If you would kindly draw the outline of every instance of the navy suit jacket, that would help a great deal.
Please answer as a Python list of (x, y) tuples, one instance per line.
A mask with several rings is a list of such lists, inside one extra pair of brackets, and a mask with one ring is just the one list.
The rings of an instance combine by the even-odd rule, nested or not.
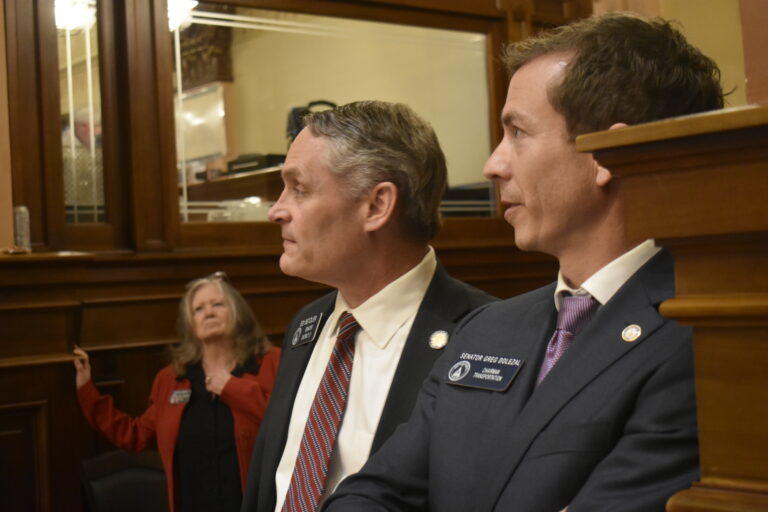
[[(439, 263), (419, 308), (402, 352), (379, 422), (372, 444), (371, 453), (377, 451), (398, 425), (408, 419), (422, 384), (437, 359), (443, 351), (429, 348), (429, 337), (434, 331), (443, 330), (450, 333), (459, 321), (472, 310), (497, 299), (449, 276)], [(273, 512), (276, 504), (275, 475), (284, 449), (294, 401), (306, 367), (315, 346), (315, 342), (291, 347), (291, 337), (302, 320), (323, 312), (323, 320), (327, 319), (334, 307), (337, 293), (334, 291), (303, 308), (294, 318), (286, 331), (281, 362), (274, 389), (257, 437), (243, 499), (242, 512)], [(317, 329), (318, 334), (322, 329), (322, 323)]]
[[(607, 303), (599, 308), (540, 386), (534, 386), (546, 345), (554, 330), (556, 313), (553, 302), (554, 284), (508, 300), (487, 305), (464, 319), (454, 333), (452, 343), (435, 366), (421, 392), (412, 416), (366, 464), (361, 472), (346, 479), (324, 506), (326, 511), (404, 511), (408, 510), (554, 512), (568, 506), (568, 511), (663, 511), (666, 499), (698, 478), (698, 455), (691, 330), (659, 315), (658, 304), (674, 294), (673, 262), (664, 250), (642, 267)], [(502, 392), (458, 386), (448, 380), (448, 371), (460, 360), (462, 351), (524, 360), (511, 385)], [(643, 332), (635, 341), (623, 341), (622, 330), (635, 323)]]

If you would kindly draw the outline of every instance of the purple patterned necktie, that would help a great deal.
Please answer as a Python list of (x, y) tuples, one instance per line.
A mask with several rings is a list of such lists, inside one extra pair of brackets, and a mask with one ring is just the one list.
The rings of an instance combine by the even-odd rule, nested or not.
[(310, 409), (296, 462), (282, 511), (287, 512), (304, 512), (315, 511), (318, 507), (325, 485), (330, 458), (345, 410), (355, 350), (354, 339), (360, 326), (352, 315), (346, 311), (340, 316), (336, 343)]
[(537, 385), (544, 379), (570, 345), (573, 339), (590, 318), (599, 304), (591, 295), (575, 296), (565, 295), (563, 299), (558, 314), (556, 329), (547, 346), (546, 356), (539, 373), (537, 380)]

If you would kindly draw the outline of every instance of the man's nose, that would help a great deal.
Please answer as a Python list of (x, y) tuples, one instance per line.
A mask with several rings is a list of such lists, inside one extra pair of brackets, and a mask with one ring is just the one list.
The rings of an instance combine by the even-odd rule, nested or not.
[(509, 166), (509, 159), (505, 153), (505, 149), (499, 144), (494, 150), (487, 160), (483, 168), (483, 175), (486, 179), (491, 180), (498, 178), (508, 178), (510, 169)]
[(272, 222), (280, 223), (288, 221), (288, 215), (287, 211), (284, 206), (284, 193), (281, 194), (277, 201), (272, 205), (268, 211), (268, 219)]

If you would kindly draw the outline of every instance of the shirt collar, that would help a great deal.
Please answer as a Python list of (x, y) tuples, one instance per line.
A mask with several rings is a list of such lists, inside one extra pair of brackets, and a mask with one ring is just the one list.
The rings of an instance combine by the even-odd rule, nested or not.
[(603, 267), (591, 276), (579, 287), (575, 289), (567, 285), (561, 272), (558, 272), (558, 281), (554, 296), (555, 307), (559, 311), (562, 301), (562, 296), (566, 293), (573, 295), (590, 295), (602, 305), (606, 304), (612, 297), (628, 280), (636, 272), (660, 250), (653, 239), (649, 239), (615, 259)]
[[(348, 305), (340, 293), (337, 294), (335, 307), (329, 321), (337, 322), (342, 312), (347, 311), (351, 312), (361, 328), (379, 349), (384, 349), (397, 331), (403, 324), (416, 314), (434, 274), (437, 263), (434, 250), (430, 245), (427, 253), (417, 265), (385, 287), (356, 308), (350, 309)], [(333, 333), (337, 331), (339, 325), (335, 325)]]

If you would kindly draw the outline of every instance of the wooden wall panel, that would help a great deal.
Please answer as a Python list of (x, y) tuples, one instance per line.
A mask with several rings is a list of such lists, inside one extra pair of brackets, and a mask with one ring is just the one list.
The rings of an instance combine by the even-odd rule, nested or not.
[[(226, 253), (216, 250), (173, 253), (127, 254), (34, 255), (24, 259), (0, 258), (0, 426), (22, 422), (18, 417), (1, 415), (21, 403), (44, 403), (47, 413), (23, 417), (39, 426), (33, 445), (39, 459), (34, 472), (23, 471), (18, 477), (28, 479), (17, 483), (1, 509), (5, 512), (39, 510), (80, 510), (80, 460), (111, 449), (111, 445), (92, 430), (81, 416), (75, 395), (71, 350), (74, 343), (83, 345), (91, 356), (94, 380), (102, 391), (114, 395), (116, 406), (135, 416), (145, 409), (154, 374), (168, 362), (167, 344), (176, 340), (175, 325), (178, 303), (187, 281), (223, 269), (235, 287), (241, 291), (275, 344), (280, 345), (288, 322), (300, 308), (328, 291), (324, 286), (283, 275), (278, 266), (280, 247)], [(489, 227), (475, 229), (476, 237), (463, 243), (435, 243), (438, 256), (450, 274), (499, 296), (508, 297), (550, 282), (556, 275), (555, 261), (540, 255), (520, 253), (513, 248), (511, 229), (491, 223)], [(29, 443), (5, 441), (0, 436), (0, 460), (15, 460), (30, 450)], [(471, 221), (463, 227), (471, 231)], [(40, 490), (49, 485), (48, 494)]]
[(596, 158), (622, 180), (622, 192), (626, 200), (627, 231), (639, 239), (651, 237), (670, 251), (676, 262), (676, 297), (661, 304), (660, 313), (693, 328), (701, 478), (690, 488), (673, 495), (666, 507), (671, 512), (750, 512), (768, 509), (768, 395), (768, 344), (768, 202), (768, 106), (710, 112), (616, 130), (578, 137), (577, 148), (594, 152)]
[[(170, 44), (163, 18), (164, 0), (102, 1), (101, 33), (114, 35), (103, 48), (104, 124), (121, 137), (112, 148), (105, 143), (105, 160), (119, 176), (109, 181), (110, 221), (115, 227), (113, 251), (96, 253), (37, 253), (22, 258), (0, 257), (0, 433), (0, 471), (6, 471), (6, 461), (17, 463), (18, 481), (0, 475), (0, 509), (10, 512), (81, 510), (80, 460), (112, 448), (83, 419), (76, 400), (71, 351), (76, 342), (89, 349), (96, 386), (115, 397), (116, 406), (135, 416), (145, 409), (154, 374), (168, 362), (167, 343), (174, 341), (177, 304), (186, 282), (222, 269), (234, 285), (241, 290), (273, 341), (279, 344), (290, 318), (303, 306), (328, 291), (326, 287), (282, 275), (278, 266), (280, 249), (279, 227), (270, 224), (224, 225), (179, 225), (176, 191), (172, 101)], [(476, 5), (456, 0), (376, 0), (353, 2), (306, 0), (232, 0), (236, 4), (488, 33), (491, 119), (497, 119), (508, 81), (493, 57), (510, 34), (520, 36), (576, 15), (588, 2), (580, 0), (484, 0)], [(42, 116), (39, 44), (15, 44), (19, 41), (36, 41), (40, 12), (50, 22), (53, 1), (5, 0), (9, 96), (37, 98), (29, 103), (14, 101), (10, 106), (14, 201), (29, 205), (33, 218), (33, 243), (39, 248), (86, 246), (66, 232), (50, 232), (45, 197), (43, 139), (39, 134)], [(541, 255), (520, 253), (513, 248), (511, 229), (500, 219), (449, 219), (435, 244), (440, 259), (450, 274), (503, 298), (549, 283), (556, 275), (555, 261)], [(491, 121), (494, 138), (499, 136), (498, 121)], [(233, 245), (231, 240), (243, 240), (242, 246)], [(47, 142), (54, 140), (49, 126)]]
[(81, 346), (85, 349), (92, 347), (121, 345), (157, 341), (174, 342), (176, 338), (175, 322), (168, 320), (175, 318), (181, 295), (134, 297), (116, 299), (85, 300), (82, 305), (82, 320), (79, 338)]
[(3, 326), (3, 337), (5, 343), (0, 344), (0, 358), (32, 356), (54, 352), (63, 352), (75, 340), (76, 318), (78, 303), (70, 301), (49, 303), (4, 305), (0, 306), (0, 322)]
[(11, 155), (9, 127), (7, 66), (6, 60), (5, 25), (5, 15), (4, 0), (0, 0), (0, 247), (5, 247), (13, 243), (13, 213), (11, 167)]
[(0, 453), (4, 454), (0, 467), (0, 501), (3, 505), (2, 510), (17, 510), (36, 511), (47, 510), (49, 501), (47, 463), (48, 458), (47, 429), (47, 405), (45, 401), (14, 403), (0, 405)]

